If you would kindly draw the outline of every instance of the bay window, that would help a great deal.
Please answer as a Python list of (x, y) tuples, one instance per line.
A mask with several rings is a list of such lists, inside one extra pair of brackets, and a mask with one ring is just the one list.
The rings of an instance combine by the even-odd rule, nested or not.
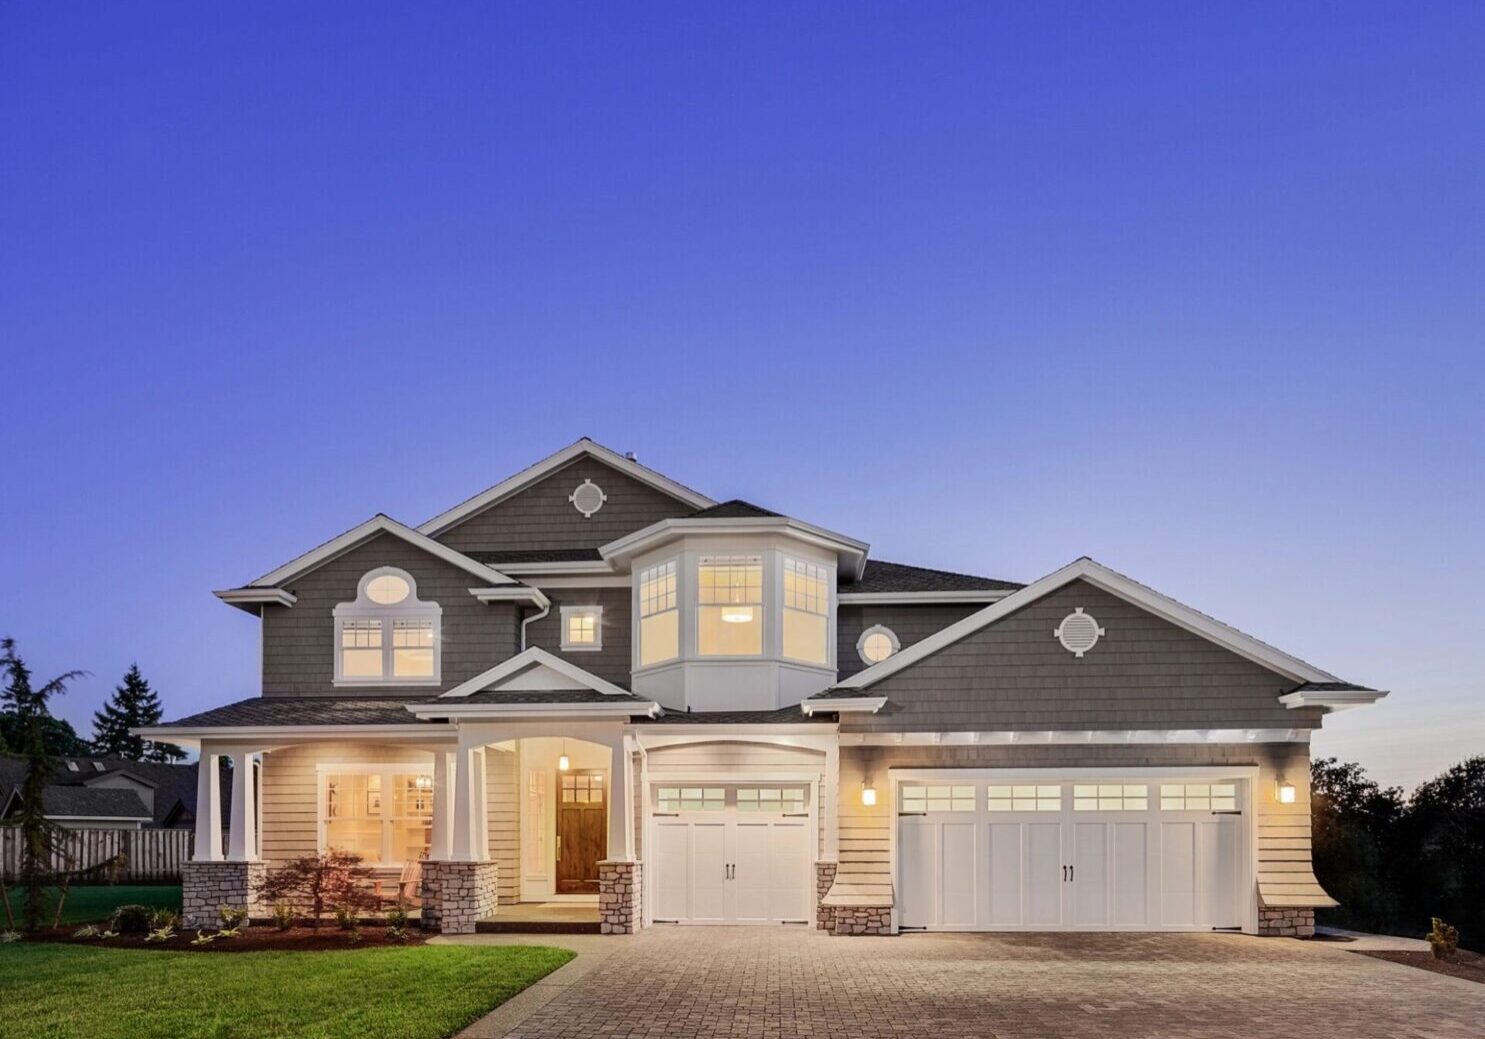
[(395, 865), (426, 858), (431, 846), (433, 783), (432, 771), (419, 766), (346, 767), (346, 771), (326, 772), (322, 776), (321, 850), (336, 849), (357, 854), (367, 864)]
[(763, 646), (763, 604), (762, 559), (756, 555), (701, 556), (698, 569), (697, 653), (702, 656), (730, 656), (761, 655)]
[(640, 651), (639, 664), (644, 666), (674, 659), (679, 655), (679, 615), (677, 597), (677, 563), (671, 560), (646, 569), (640, 573), (638, 581)]
[(334, 678), (337, 685), (437, 684), (440, 674), (439, 629), (442, 610), (437, 603), (418, 600), (415, 582), (407, 572), (386, 566), (363, 575), (355, 601), (336, 605), (334, 615), (336, 628)]
[(785, 657), (817, 664), (827, 664), (829, 659), (828, 638), (829, 593), (827, 581), (829, 572), (825, 566), (785, 556), (783, 563), (783, 653)]

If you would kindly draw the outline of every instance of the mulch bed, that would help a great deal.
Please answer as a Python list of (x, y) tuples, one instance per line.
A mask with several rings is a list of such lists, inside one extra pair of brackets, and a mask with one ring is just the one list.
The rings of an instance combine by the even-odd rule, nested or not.
[(73, 938), (74, 926), (27, 935), (27, 940), (106, 948), (124, 948), (211, 953), (234, 953), (264, 951), (306, 951), (396, 947), (422, 945), (430, 935), (415, 927), (406, 928), (406, 942), (388, 938), (384, 925), (366, 925), (361, 928), (361, 941), (348, 941), (348, 932), (341, 931), (333, 922), (316, 930), (308, 927), (295, 927), (283, 932), (268, 926), (245, 927), (237, 938), (220, 938), (206, 945), (190, 944), (196, 936), (195, 930), (183, 930), (167, 942), (145, 942), (143, 934), (122, 934), (113, 939)]
[(1430, 951), (1362, 951), (1358, 950), (1359, 954), (1485, 984), (1485, 955), (1463, 950), (1459, 950), (1451, 960), (1437, 960)]

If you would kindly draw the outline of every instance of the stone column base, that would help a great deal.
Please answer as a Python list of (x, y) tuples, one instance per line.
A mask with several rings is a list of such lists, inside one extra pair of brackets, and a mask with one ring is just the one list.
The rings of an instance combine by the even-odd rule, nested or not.
[(1313, 937), (1315, 932), (1314, 910), (1310, 908), (1272, 908), (1259, 906), (1258, 934), (1264, 936)]
[(888, 906), (839, 906), (833, 908), (833, 935), (889, 935), (893, 933), (891, 924), (892, 908)]
[(815, 865), (816, 887), (817, 896), (816, 903), (816, 928), (829, 931), (834, 929), (834, 908), (823, 904), (823, 900), (833, 885), (838, 868), (838, 863), (829, 861), (817, 861)]
[(266, 875), (266, 864), (262, 862), (190, 861), (182, 864), (182, 926), (186, 928), (203, 928), (219, 926), (218, 908), (224, 906), (248, 910), (250, 917), (261, 917), (264, 912), (258, 897), (258, 889)]
[(635, 861), (604, 860), (598, 863), (599, 877), (599, 892), (600, 928), (602, 934), (632, 934), (642, 927), (642, 863)]
[(421, 891), (422, 899), (420, 925), (425, 930), (437, 928), (444, 934), (469, 934), (475, 932), (477, 921), (495, 915), (498, 904), (498, 864), (494, 862), (454, 862), (428, 861), (423, 864)]

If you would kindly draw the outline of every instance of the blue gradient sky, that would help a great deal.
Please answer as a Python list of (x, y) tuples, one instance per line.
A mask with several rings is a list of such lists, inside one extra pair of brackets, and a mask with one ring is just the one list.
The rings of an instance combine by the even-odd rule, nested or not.
[(1332, 719), (1315, 744), (1406, 786), (1485, 746), (1482, 507), (1485, 502), (1485, 7), (1478, 5), (585, 5), (263, 5), (232, 12), (187, 5), (7, 4), (0, 14), (0, 429), (6, 473), (0, 516), (0, 620), (38, 672), (89, 668), (58, 710), (80, 724), (136, 659), (177, 715), (257, 691), (256, 621), (213, 600), (209, 590), (246, 581), (381, 509), (414, 524), (585, 433), (718, 497), (742, 496), (869, 540), (883, 558), (1029, 580), (1085, 553), (1347, 678), (1395, 690), (1385, 705)]

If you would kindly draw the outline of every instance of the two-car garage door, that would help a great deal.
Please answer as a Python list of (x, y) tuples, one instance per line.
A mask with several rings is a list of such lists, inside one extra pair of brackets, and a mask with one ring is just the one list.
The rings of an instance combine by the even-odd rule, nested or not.
[(900, 927), (942, 930), (1201, 930), (1242, 927), (1251, 898), (1241, 896), (1251, 882), (1245, 811), (1248, 781), (1237, 779), (1152, 779), (1105, 777), (1059, 781), (1041, 776), (1032, 781), (929, 778), (898, 783), (897, 885)]

